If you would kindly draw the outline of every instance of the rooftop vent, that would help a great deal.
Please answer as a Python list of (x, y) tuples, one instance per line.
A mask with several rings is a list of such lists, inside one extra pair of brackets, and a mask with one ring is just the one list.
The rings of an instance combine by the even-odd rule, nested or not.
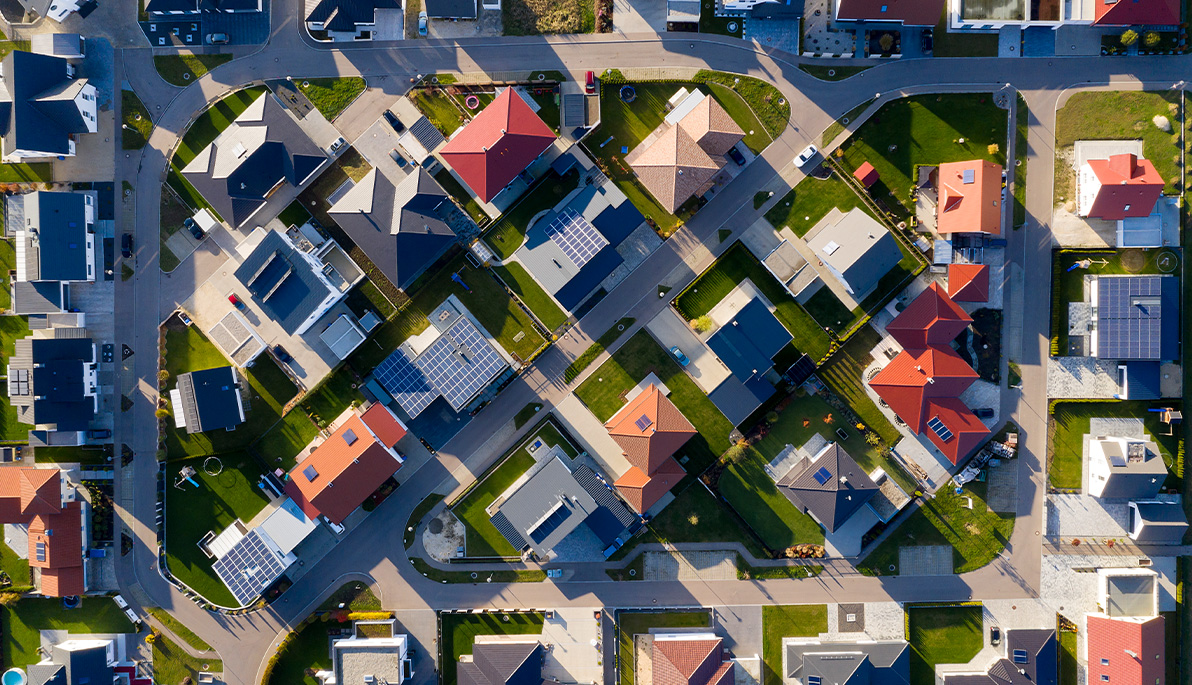
[(353, 445), (358, 439), (358, 438), (354, 431), (349, 429), (343, 435), (344, 442), (348, 445)]

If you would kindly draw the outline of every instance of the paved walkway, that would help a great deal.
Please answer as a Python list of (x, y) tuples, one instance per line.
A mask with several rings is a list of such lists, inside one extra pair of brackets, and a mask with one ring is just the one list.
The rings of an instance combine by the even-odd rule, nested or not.
[(945, 545), (923, 545), (919, 546), (907, 546), (899, 549), (899, 576), (941, 576), (953, 574), (953, 550), (951, 546)]
[(689, 551), (685, 552), (648, 552), (643, 557), (643, 579), (659, 581), (690, 580), (735, 580), (737, 576), (736, 553), (729, 551)]

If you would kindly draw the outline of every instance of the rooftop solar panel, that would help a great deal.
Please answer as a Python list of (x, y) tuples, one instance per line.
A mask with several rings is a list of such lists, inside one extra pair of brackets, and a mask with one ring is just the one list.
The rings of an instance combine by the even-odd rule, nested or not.
[(1098, 279), (1097, 329), (1098, 333), (1098, 356), (1110, 359), (1159, 359), (1162, 355), (1163, 331), (1163, 276), (1103, 276)]
[(927, 425), (941, 440), (946, 442), (952, 439), (953, 435), (952, 431), (946, 427), (942, 421), (937, 416), (929, 420)]
[(644, 431), (652, 425), (652, 421), (649, 416), (645, 415), (641, 415), (635, 422), (636, 427), (637, 426), (639, 430)]
[(409, 359), (403, 350), (397, 349), (374, 370), (374, 376), (412, 418), (417, 416), (440, 395), (422, 371)]
[(577, 267), (581, 268), (602, 249), (609, 244), (607, 239), (598, 231), (580, 214), (569, 207), (563, 210), (549, 225), (546, 232), (551, 239)]
[(826, 467), (822, 467), (812, 475), (821, 486), (825, 484), (832, 478), (830, 470)]
[(213, 567), (217, 574), (241, 605), (247, 605), (254, 601), (258, 596), (284, 572), (285, 568), (278, 554), (263, 541), (258, 530), (254, 529), (237, 542), (231, 549), (214, 563)]

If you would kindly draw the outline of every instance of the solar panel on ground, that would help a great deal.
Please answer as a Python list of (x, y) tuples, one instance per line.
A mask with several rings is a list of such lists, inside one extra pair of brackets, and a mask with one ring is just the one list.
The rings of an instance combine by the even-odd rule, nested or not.
[(546, 232), (551, 239), (577, 267), (581, 268), (602, 249), (609, 244), (608, 240), (581, 215), (568, 206), (547, 227)]
[(276, 552), (267, 545), (261, 537), (259, 531), (254, 529), (247, 534), (213, 565), (215, 571), (237, 600), (243, 605), (248, 605), (253, 601), (285, 571), (284, 567)]
[(937, 417), (933, 417), (928, 423), (928, 426), (941, 440), (946, 442), (952, 439), (953, 435), (952, 431)]

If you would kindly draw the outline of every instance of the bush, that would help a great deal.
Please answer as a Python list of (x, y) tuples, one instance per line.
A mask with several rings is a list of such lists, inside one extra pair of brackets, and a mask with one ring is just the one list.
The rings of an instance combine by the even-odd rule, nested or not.
[(1139, 37), (1137, 32), (1131, 29), (1128, 29), (1122, 33), (1120, 37), (1120, 41), (1123, 46), (1129, 46), (1135, 44)]
[(1161, 36), (1156, 31), (1149, 31), (1144, 36), (1144, 42), (1146, 46), (1153, 47), (1159, 44), (1161, 40)]
[(692, 329), (699, 333), (704, 333), (710, 330), (713, 326), (713, 319), (708, 315), (702, 315), (691, 322)]

